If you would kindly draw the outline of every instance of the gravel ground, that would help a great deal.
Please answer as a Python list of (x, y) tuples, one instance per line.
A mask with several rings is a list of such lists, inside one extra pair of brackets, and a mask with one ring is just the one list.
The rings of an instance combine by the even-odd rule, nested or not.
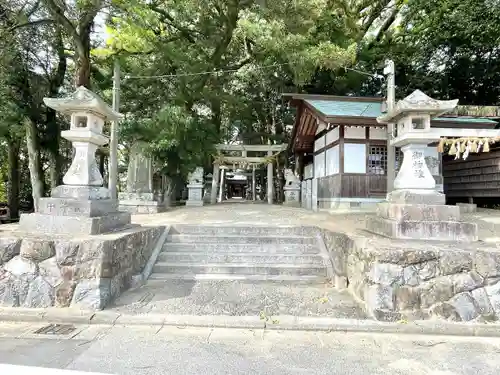
[(162, 314), (191, 315), (259, 316), (263, 312), (266, 316), (281, 315), (306, 316), (324, 316), (332, 318), (343, 318), (362, 319), (366, 318), (365, 314), (349, 294), (338, 291), (327, 285), (323, 287), (299, 285), (282, 285), (278, 283), (247, 283), (236, 281), (205, 281), (201, 282), (179, 281), (170, 281), (159, 286), (156, 282), (151, 285), (147, 284), (140, 288), (128, 291), (121, 295), (110, 310), (122, 313), (135, 314), (155, 313)]

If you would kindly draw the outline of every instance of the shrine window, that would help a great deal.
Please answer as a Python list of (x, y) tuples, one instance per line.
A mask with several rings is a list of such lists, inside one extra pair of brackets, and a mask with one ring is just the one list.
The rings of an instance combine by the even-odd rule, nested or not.
[(375, 175), (387, 175), (387, 147), (383, 145), (369, 145), (368, 164), (368, 174)]

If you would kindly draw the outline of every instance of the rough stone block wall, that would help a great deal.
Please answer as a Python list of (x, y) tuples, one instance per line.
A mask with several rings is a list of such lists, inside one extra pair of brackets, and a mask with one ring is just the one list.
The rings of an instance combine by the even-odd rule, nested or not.
[(350, 235), (322, 230), (323, 239), (331, 257), (335, 274), (345, 281), (351, 294), (363, 304), (367, 312), (375, 319), (389, 321), (404, 319), (428, 319), (435, 317), (456, 321), (488, 321), (500, 319), (500, 252), (496, 249), (481, 245), (442, 243), (430, 245), (422, 241), (394, 241), (374, 236), (354, 234)]
[(118, 233), (81, 239), (28, 237), (0, 237), (0, 306), (38, 308), (55, 306), (60, 307), (71, 306), (94, 310), (101, 309), (129, 286), (133, 275), (140, 273), (149, 259), (164, 227), (143, 227)]

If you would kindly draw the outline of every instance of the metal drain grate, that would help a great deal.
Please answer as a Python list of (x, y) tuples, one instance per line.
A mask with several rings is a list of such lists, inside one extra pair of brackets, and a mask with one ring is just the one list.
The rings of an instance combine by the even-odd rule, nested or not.
[(76, 329), (77, 328), (72, 325), (62, 324), (50, 324), (46, 326), (39, 329), (34, 332), (35, 334), (56, 335), (66, 335), (76, 330)]

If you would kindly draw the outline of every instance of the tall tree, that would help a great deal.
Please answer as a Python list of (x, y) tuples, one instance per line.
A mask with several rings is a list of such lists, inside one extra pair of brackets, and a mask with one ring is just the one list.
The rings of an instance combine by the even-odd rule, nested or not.
[(77, 0), (76, 2), (70, 1), (42, 0), (56, 23), (60, 25), (72, 42), (74, 46), (76, 69), (75, 85), (90, 88), (91, 66), (91, 36), (93, 29), (96, 16), (104, 8), (104, 0)]

